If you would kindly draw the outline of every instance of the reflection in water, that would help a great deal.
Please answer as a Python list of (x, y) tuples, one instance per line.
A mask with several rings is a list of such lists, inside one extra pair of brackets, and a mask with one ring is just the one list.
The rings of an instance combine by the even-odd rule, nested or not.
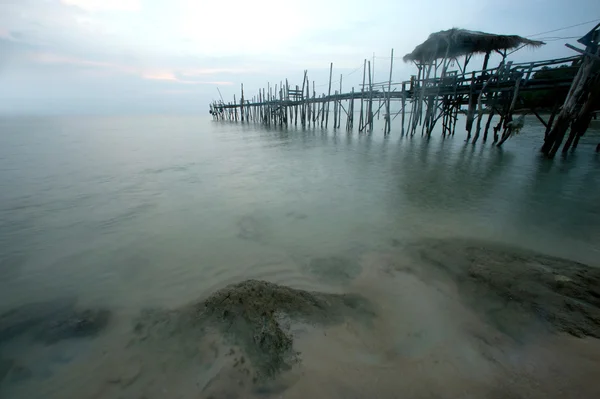
[[(0, 119), (0, 305), (0, 326), (0, 396), (9, 398), (226, 397), (395, 397), (551, 397), (557, 392), (577, 392), (576, 397), (597, 397), (588, 379), (598, 365), (597, 342), (535, 330), (535, 340), (520, 342), (491, 325), (459, 297), (456, 282), (410, 251), (411, 243), (424, 238), (462, 237), (501, 242), (596, 265), (600, 249), (600, 187), (598, 180), (600, 161), (582, 142), (577, 156), (549, 161), (536, 156), (542, 131), (530, 120), (522, 133), (498, 149), (488, 144), (467, 145), (461, 137), (423, 139), (296, 128), (285, 129), (244, 124), (218, 123), (195, 117), (149, 117), (137, 118)], [(372, 302), (377, 314), (370, 324), (349, 322), (323, 327), (281, 316), (277, 321), (289, 327), (301, 361), (268, 385), (256, 385), (249, 376), (239, 375), (240, 349), (217, 332), (202, 328), (182, 341), (180, 333), (161, 341), (141, 344), (133, 339), (134, 321), (149, 310), (180, 309), (230, 284), (253, 278), (309, 291), (360, 294)], [(102, 332), (52, 343), (30, 340), (30, 334), (2, 334), (16, 325), (25, 332), (50, 316), (15, 318), (13, 310), (41, 303), (51, 304), (64, 297), (76, 298), (73, 310), (109, 309), (111, 316)], [(77, 329), (77, 321), (69, 317), (67, 327)]]

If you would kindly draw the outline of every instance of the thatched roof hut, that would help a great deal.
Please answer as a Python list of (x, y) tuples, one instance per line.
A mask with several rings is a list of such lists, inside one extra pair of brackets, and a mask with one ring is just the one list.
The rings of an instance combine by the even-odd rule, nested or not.
[(417, 46), (413, 51), (403, 57), (404, 62), (415, 61), (425, 63), (442, 58), (452, 58), (479, 53), (485, 54), (496, 50), (498, 51), (514, 49), (523, 45), (527, 46), (538, 47), (546, 43), (540, 41), (532, 40), (516, 35), (499, 35), (476, 31), (471, 31), (463, 29), (454, 28), (431, 34), (426, 41)]

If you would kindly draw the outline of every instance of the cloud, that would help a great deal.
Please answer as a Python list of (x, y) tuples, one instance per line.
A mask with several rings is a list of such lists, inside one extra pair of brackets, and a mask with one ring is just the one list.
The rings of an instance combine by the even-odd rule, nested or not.
[(228, 68), (203, 68), (187, 70), (181, 72), (182, 76), (190, 77), (207, 75), (222, 74), (234, 74), (247, 73), (254, 72), (254, 69), (246, 68), (236, 68), (234, 67)]
[(165, 81), (183, 84), (198, 85), (232, 85), (234, 82), (222, 81), (207, 81), (187, 80), (178, 78), (174, 72), (163, 71), (161, 72), (153, 72), (143, 73), (142, 76), (144, 79), (153, 80)]
[(141, 11), (141, 4), (140, 0), (60, 0), (62, 4), (78, 7), (84, 10), (93, 12), (104, 11)]
[(32, 61), (43, 64), (65, 64), (87, 68), (99, 68), (109, 70), (117, 73), (132, 74), (139, 73), (136, 68), (109, 62), (96, 61), (66, 56), (50, 53), (31, 53), (30, 58)]
[[(34, 62), (42, 64), (58, 64), (69, 65), (87, 69), (91, 68), (96, 69), (100, 69), (117, 74), (136, 75), (144, 79), (169, 82), (181, 84), (200, 85), (206, 84), (211, 85), (230, 85), (234, 83), (227, 81), (204, 81), (182, 78), (185, 77), (199, 76), (199, 70), (182, 71), (156, 70), (146, 70), (143, 68), (108, 62), (89, 60), (49, 53), (31, 53), (29, 56)], [(206, 70), (200, 70), (202, 75), (217, 74), (224, 69), (208, 69)]]

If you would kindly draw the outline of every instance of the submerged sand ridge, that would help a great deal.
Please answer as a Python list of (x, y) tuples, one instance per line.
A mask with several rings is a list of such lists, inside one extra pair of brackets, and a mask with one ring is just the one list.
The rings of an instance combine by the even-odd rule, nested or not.
[[(297, 354), (293, 349), (293, 338), (289, 330), (285, 326), (287, 317), (292, 321), (323, 325), (339, 324), (349, 317), (362, 319), (365, 323), (375, 316), (373, 308), (368, 300), (356, 294), (330, 294), (303, 291), (265, 281), (247, 280), (240, 283), (227, 286), (211, 295), (206, 299), (174, 311), (150, 313), (149, 319), (140, 318), (135, 327), (136, 332), (143, 338), (153, 333), (155, 328), (167, 329), (172, 337), (191, 329), (202, 331), (215, 327), (234, 345), (240, 346), (246, 354), (255, 369), (255, 380), (273, 376), (282, 371), (290, 368), (297, 359)], [(160, 340), (161, 334), (156, 335)]]
[(459, 291), (468, 304), (484, 314), (486, 319), (505, 332), (517, 333), (522, 324), (529, 324), (533, 320), (544, 323), (547, 327), (579, 337), (591, 336), (600, 339), (600, 268), (592, 267), (579, 263), (541, 254), (531, 251), (498, 244), (472, 240), (428, 240), (416, 244), (411, 248), (421, 259), (437, 268), (457, 283)]

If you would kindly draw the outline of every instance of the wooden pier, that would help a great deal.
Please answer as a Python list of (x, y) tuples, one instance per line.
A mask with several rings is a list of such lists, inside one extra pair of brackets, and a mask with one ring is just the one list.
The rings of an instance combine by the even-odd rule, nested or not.
[[(391, 134), (392, 124), (397, 123), (401, 135), (421, 135), (429, 137), (439, 122), (443, 136), (455, 135), (459, 113), (466, 115), (467, 140), (474, 144), (481, 138), (485, 143), (492, 127), (494, 144), (500, 146), (523, 126), (523, 113), (532, 113), (546, 128), (542, 152), (551, 158), (558, 151), (569, 126), (571, 130), (562, 152), (574, 149), (585, 132), (594, 112), (600, 108), (600, 80), (599, 25), (578, 41), (587, 47), (582, 49), (571, 46), (577, 52), (573, 57), (517, 64), (507, 60), (507, 50), (524, 46), (539, 46), (544, 44), (517, 36), (504, 36), (453, 29), (432, 34), (429, 39), (403, 58), (414, 63), (418, 72), (407, 81), (393, 82), (394, 49), (391, 51), (389, 77), (386, 81), (374, 82), (371, 61), (364, 60), (362, 84), (343, 92), (343, 75), (339, 80), (339, 87), (332, 88), (333, 68), (331, 63), (327, 93), (317, 94), (314, 81), (309, 80), (308, 71), (304, 71), (301, 85), (290, 85), (287, 79), (261, 90), (250, 99), (246, 98), (242, 86), (239, 100), (227, 103), (222, 100), (210, 103), (210, 112), (215, 120), (256, 122), (271, 126), (295, 126), (328, 128), (339, 129), (344, 125), (347, 131), (372, 132), (375, 118), (384, 117), (384, 135)], [(543, 114), (532, 104), (526, 101), (528, 94), (542, 92), (557, 99), (549, 111)], [(485, 53), (483, 66), (480, 70), (466, 71), (472, 54)], [(503, 59), (497, 67), (487, 68), (491, 52), (497, 52)], [(562, 66), (560, 75), (543, 76), (548, 67)], [(498, 116), (496, 125), (492, 126), (493, 116)]]

